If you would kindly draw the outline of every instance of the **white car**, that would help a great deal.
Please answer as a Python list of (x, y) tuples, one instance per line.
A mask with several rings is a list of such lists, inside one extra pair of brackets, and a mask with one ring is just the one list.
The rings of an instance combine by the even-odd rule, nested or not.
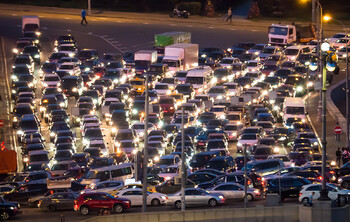
[(317, 147), (318, 147), (318, 140), (316, 135), (314, 134), (316, 133), (310, 132), (301, 132), (297, 134), (296, 138), (298, 139), (300, 138), (309, 139), (312, 144), (312, 146)]
[(228, 68), (232, 68), (232, 65), (235, 63), (240, 63), (240, 60), (238, 58), (230, 57), (225, 57), (227, 58), (222, 58), (219, 64), (220, 64), (221, 67)]
[(333, 48), (337, 50), (344, 47), (349, 45), (349, 42), (350, 38), (348, 39), (344, 38), (340, 38), (342, 39), (338, 39), (335, 43), (332, 44)]
[(66, 53), (70, 56), (68, 57), (75, 57), (75, 56), (78, 52), (78, 50), (75, 45), (76, 44), (62, 44), (58, 46), (56, 50), (57, 50), (57, 52)]
[(154, 89), (157, 93), (157, 95), (161, 96), (170, 95), (171, 93), (170, 86), (166, 83), (156, 83)]
[(261, 71), (259, 70), (263, 67), (263, 63), (261, 61), (257, 60), (251, 60), (247, 61), (247, 67), (248, 71)]
[(164, 180), (170, 180), (180, 175), (179, 170), (180, 170), (180, 166), (178, 165), (171, 165), (166, 167), (161, 171), (163, 172), (158, 173), (158, 176), (164, 178)]
[(244, 127), (242, 124), (226, 124), (224, 127), (224, 133), (225, 131), (228, 135), (230, 141), (236, 141), (237, 139), (240, 135)]
[[(144, 135), (145, 123), (141, 122), (139, 122), (134, 124), (133, 123), (132, 129), (135, 130), (136, 134), (139, 136), (140, 140), (144, 140)], [(156, 130), (156, 128), (153, 124), (149, 123), (148, 129), (148, 133), (153, 130)]]
[(239, 152), (243, 150), (245, 144), (246, 144), (248, 149), (250, 145), (251, 146), (257, 144), (260, 137), (258, 134), (251, 133), (247, 133), (242, 135), (241, 136), (238, 140), (237, 145), (237, 152)]
[(214, 113), (217, 117), (217, 118), (224, 119), (226, 118), (226, 115), (227, 107), (222, 105), (217, 105), (213, 106), (210, 110), (210, 112)]
[(80, 67), (75, 63), (73, 62), (66, 62), (64, 63), (63, 63), (59, 66), (58, 71), (66, 71), (71, 75), (80, 75), (81, 73)]
[(229, 94), (228, 88), (224, 86), (214, 86), (209, 89), (208, 94), (210, 96), (214, 103), (227, 102), (229, 98), (228, 96)]
[(90, 188), (82, 190), (81, 193), (81, 194), (85, 193), (94, 192), (107, 192), (122, 188), (124, 186), (124, 182), (122, 181), (101, 181), (103, 182), (99, 182), (96, 184), (91, 184)]
[[(319, 198), (320, 197), (320, 193), (322, 186), (321, 184), (310, 184), (303, 186), (303, 187), (299, 194), (299, 199), (298, 197), (299, 202), (307, 203), (312, 194), (312, 192), (314, 192), (313, 199), (315, 200)], [(350, 191), (345, 189), (342, 189), (332, 184), (327, 184), (328, 196), (331, 200), (337, 200), (339, 194), (342, 195), (346, 195), (346, 196), (350, 194)]]
[(227, 87), (229, 92), (229, 96), (239, 96), (241, 95), (242, 87), (237, 83), (224, 83), (223, 85)]
[[(224, 195), (227, 199), (237, 199), (244, 200), (245, 192), (245, 188), (243, 185), (235, 183), (229, 182), (227, 183), (223, 183), (208, 189), (207, 188), (207, 192), (212, 193), (220, 193)], [(261, 194), (259, 189), (252, 188), (248, 188), (247, 191), (247, 200), (250, 201), (260, 198)]]
[[(130, 200), (132, 206), (142, 206), (143, 200), (142, 189), (138, 188), (133, 188), (135, 189), (131, 189), (121, 190), (116, 193), (117, 196), (121, 198), (125, 198)], [(167, 198), (166, 194), (156, 193), (147, 192), (147, 205), (157, 206), (166, 204)]]
[(347, 47), (348, 55), (347, 57), (346, 52), (346, 47), (341, 48), (337, 50), (336, 54), (337, 54), (339, 60), (346, 60), (346, 57), (350, 58), (350, 46)]
[[(338, 42), (336, 41), (343, 38), (345, 38), (345, 35), (347, 34), (343, 33), (337, 33), (330, 38), (326, 39), (330, 44), (332, 47), (333, 43), (334, 43)], [(348, 38), (350, 38), (350, 34), (348, 34)]]
[(60, 77), (56, 74), (45, 74), (43, 79), (42, 84), (43, 88), (52, 87), (59, 87), (61, 86), (61, 82)]

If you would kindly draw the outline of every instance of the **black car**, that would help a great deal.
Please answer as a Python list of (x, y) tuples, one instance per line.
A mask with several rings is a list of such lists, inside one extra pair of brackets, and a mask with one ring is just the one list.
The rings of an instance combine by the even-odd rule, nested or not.
[(83, 84), (83, 80), (81, 77), (77, 76), (64, 76), (62, 79), (62, 83), (61, 87), (63, 91), (63, 93), (67, 96), (75, 96), (76, 98), (81, 95), (84, 86)]
[(25, 204), (27, 203), (29, 198), (36, 195), (40, 195), (46, 193), (47, 191), (47, 184), (45, 183), (40, 183), (36, 184), (26, 184), (16, 187), (14, 191), (8, 194), (4, 195), (4, 198), (9, 201), (16, 201), (22, 203), (20, 204)]
[[(198, 188), (207, 189), (215, 186), (222, 183), (231, 182), (237, 183), (243, 185), (244, 185), (244, 178), (245, 178), (244, 174), (238, 173), (240, 172), (236, 172), (231, 174), (223, 175), (219, 176), (210, 181), (205, 182), (198, 184)], [(248, 176), (247, 179), (247, 183), (249, 187), (252, 183), (252, 178), (251, 180)]]
[(190, 174), (187, 178), (195, 183), (198, 184), (211, 181), (217, 177), (217, 175), (210, 173), (205, 172), (201, 172), (199, 173), (194, 173)]
[(265, 189), (266, 194), (271, 193), (277, 193), (281, 192), (281, 199), (282, 201), (286, 198), (294, 197), (297, 198), (299, 197), (299, 193), (303, 186), (311, 183), (307, 179), (295, 176), (281, 176), (283, 177), (276, 176), (276, 177), (269, 179), (266, 180), (266, 185)]
[(220, 156), (219, 152), (215, 151), (207, 151), (209, 152), (204, 152), (198, 153), (194, 155), (190, 162), (190, 165), (193, 171), (200, 169), (201, 169), (205, 168), (211, 159), (217, 156)]
[(11, 202), (6, 201), (1, 195), (0, 198), (0, 220), (7, 220), (17, 215), (19, 211), (18, 212), (19, 206), (19, 204)]
[(209, 162), (207, 166), (207, 168), (214, 169), (224, 172), (231, 172), (235, 171), (236, 168), (234, 160), (232, 156), (217, 156), (219, 157), (212, 158)]
[[(181, 190), (181, 183), (177, 184), (178, 183), (175, 183), (174, 179), (170, 179), (165, 181), (161, 184), (157, 186), (155, 186), (156, 191), (160, 193), (167, 194), (172, 194), (177, 192)], [(187, 179), (186, 188), (191, 188), (195, 187), (195, 183)]]

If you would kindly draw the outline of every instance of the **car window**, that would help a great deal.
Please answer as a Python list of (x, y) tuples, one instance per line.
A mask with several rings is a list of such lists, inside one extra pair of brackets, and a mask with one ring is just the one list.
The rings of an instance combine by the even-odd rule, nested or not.
[(297, 180), (293, 180), (294, 186), (300, 187), (304, 185), (298, 178)]
[(321, 185), (313, 185), (315, 186), (311, 186), (306, 189), (306, 191), (320, 191), (321, 189)]
[(105, 200), (109, 199), (106, 195), (102, 194), (98, 195), (97, 195), (96, 199), (97, 197), (97, 200)]
[(122, 194), (123, 196), (126, 195), (133, 195), (133, 191), (128, 191)]
[(327, 186), (327, 190), (330, 192), (337, 192), (337, 190), (329, 186)]
[(236, 182), (236, 177), (234, 176), (227, 176), (227, 182)]

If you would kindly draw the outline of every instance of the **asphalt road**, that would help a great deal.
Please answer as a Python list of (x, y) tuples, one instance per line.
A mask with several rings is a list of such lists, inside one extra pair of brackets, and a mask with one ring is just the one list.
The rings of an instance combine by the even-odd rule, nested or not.
[[(200, 47), (215, 46), (226, 48), (242, 41), (251, 41), (259, 43), (266, 42), (267, 35), (265, 31), (233, 30), (229, 29), (208, 27), (203, 26), (197, 27), (189, 27), (180, 23), (176, 26), (170, 26), (166, 24), (122, 23), (110, 21), (97, 20), (86, 26), (80, 26), (80, 19), (72, 18), (69, 19), (62, 17), (54, 19), (45, 17), (41, 19), (41, 25), (43, 33), (42, 44), (43, 51), (42, 62), (52, 53), (54, 39), (61, 34), (72, 33), (76, 38), (80, 48), (96, 48), (101, 54), (105, 52), (132, 51), (143, 49), (152, 49), (154, 34), (169, 31), (190, 31), (192, 34), (192, 43), (199, 43)], [(20, 16), (10, 15), (0, 15), (0, 30), (2, 30), (2, 36), (4, 43), (5, 54), (7, 61), (8, 73), (11, 73), (12, 59), (12, 49), (15, 45), (15, 41), (21, 34), (20, 26), (21, 22)], [(32, 221), (34, 217), (38, 221), (45, 221), (50, 218), (58, 220), (60, 217), (58, 213), (51, 213), (39, 211), (38, 209), (33, 209), (23, 208), (23, 214), (18, 216), (15, 220), (22, 221)], [(87, 218), (71, 211), (65, 211), (66, 221), (78, 221)], [(109, 144), (110, 151), (112, 151), (112, 146), (108, 128), (105, 124), (101, 127), (105, 129), (106, 139)], [(229, 203), (226, 207), (243, 207), (242, 201)], [(42, 120), (43, 134), (48, 139), (48, 127)], [(156, 210), (172, 210), (172, 207), (168, 207), (154, 208), (150, 207), (149, 211)], [(264, 205), (265, 201), (261, 200), (248, 204), (251, 205)], [(236, 154), (235, 144), (230, 144), (230, 153)], [(68, 113), (75, 103), (74, 99), (70, 99), (69, 104)], [(41, 89), (40, 82), (38, 80), (37, 95), (41, 95)], [(82, 151), (81, 141), (78, 140), (78, 151)], [(138, 212), (141, 208), (134, 208), (127, 212)], [(13, 137), (15, 132), (8, 132), (8, 138)], [(0, 78), (6, 78), (5, 73), (1, 72)], [(52, 144), (47, 144), (48, 149), (51, 150)], [(79, 134), (79, 129), (75, 128), (78, 136)], [(38, 75), (38, 70), (37, 68), (34, 75)], [(15, 147), (19, 148), (17, 143)]]

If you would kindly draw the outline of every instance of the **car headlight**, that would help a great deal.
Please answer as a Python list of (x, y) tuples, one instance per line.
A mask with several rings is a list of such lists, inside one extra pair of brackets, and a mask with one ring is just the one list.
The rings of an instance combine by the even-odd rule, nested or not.
[(225, 119), (226, 116), (225, 115), (221, 115), (220, 118), (221, 119)]
[(45, 87), (48, 87), (48, 84), (47, 83), (43, 83), (44, 88)]
[(217, 196), (221, 199), (224, 199), (224, 196), (221, 195)]
[(140, 137), (143, 137), (144, 136), (144, 132), (140, 132)]
[(80, 122), (81, 120), (82, 119), (78, 117), (76, 120), (76, 122)]
[(24, 133), (24, 131), (20, 130), (18, 130), (17, 133), (17, 135), (22, 136)]
[(223, 81), (227, 81), (227, 77), (223, 77), (222, 80)]
[(134, 155), (137, 154), (138, 150), (136, 149), (135, 148), (132, 152)]
[(39, 40), (37, 40), (33, 41), (37, 44), (39, 43)]
[(314, 142), (313, 144), (314, 146), (318, 146), (318, 142)]
[(238, 141), (237, 146), (242, 146), (243, 145), (240, 141), (239, 143)]
[(348, 56), (345, 54), (343, 54), (342, 57), (345, 58)]
[(217, 96), (217, 99), (221, 100), (223, 98), (220, 94), (220, 96)]
[(282, 136), (284, 137), (279, 137), (281, 138), (277, 139), (283, 141), (286, 140), (286, 137)]
[(46, 110), (46, 108), (44, 107), (40, 107), (40, 112), (45, 112)]
[(291, 56), (291, 60), (295, 60), (296, 58), (294, 55), (292, 58)]
[(168, 199), (167, 196), (161, 196), (161, 199), (166, 200)]
[(16, 54), (18, 53), (18, 49), (17, 48), (13, 48), (15, 49), (12, 49), (12, 52)]
[(307, 85), (307, 87), (312, 87), (314, 85), (313, 82), (308, 82)]
[(234, 132), (233, 131), (232, 136), (236, 137), (238, 135), (236, 134), (238, 133)]
[(260, 192), (259, 190), (254, 190), (253, 192), (257, 194), (261, 193)]
[(89, 140), (84, 138), (83, 140), (83, 144), (86, 145), (90, 144), (89, 143)]
[(53, 160), (53, 164), (57, 164), (57, 160)]
[(157, 162), (158, 162), (160, 158), (157, 156), (155, 158), (154, 156), (154, 161)]
[(15, 115), (13, 118), (13, 122), (17, 122), (18, 120), (18, 119)]
[(40, 58), (40, 55), (39, 54), (35, 54), (34, 57), (35, 58)]
[(118, 130), (114, 127), (112, 127), (111, 131), (112, 133), (116, 133), (117, 131)]
[(268, 102), (271, 104), (274, 104), (275, 102), (276, 101), (272, 99)]
[(118, 79), (114, 79), (113, 81), (116, 85), (119, 81)]
[(16, 94), (17, 91), (16, 90), (12, 90), (12, 94)]
[(301, 92), (303, 89), (303, 87), (301, 86), (297, 86), (296, 89), (297, 92)]
[(78, 90), (75, 86), (72, 90), (73, 92), (77, 92)]
[(280, 148), (279, 147), (275, 147), (274, 150), (275, 153), (279, 153), (280, 152)]
[(138, 113), (137, 109), (132, 109), (132, 114), (137, 114)]
[(61, 108), (65, 107), (65, 103), (63, 102), (62, 101), (59, 105), (61, 106), (59, 107), (63, 107)]
[(85, 71), (89, 71), (92, 70), (88, 67), (87, 67), (83, 70)]
[(75, 54), (73, 53), (69, 53), (69, 57), (74, 57)]
[(29, 83), (29, 85), (28, 83), (29, 87), (34, 87), (34, 83)]
[(37, 31), (34, 33), (38, 36), (42, 35), (41, 34), (41, 32)]
[(56, 133), (55, 132), (51, 132), (50, 135), (50, 137), (55, 137)]
[(15, 75), (11, 75), (11, 79), (14, 80), (18, 79), (17, 78)]
[(23, 161), (26, 162), (30, 161), (29, 160), (29, 158), (28, 157), (24, 157)]

